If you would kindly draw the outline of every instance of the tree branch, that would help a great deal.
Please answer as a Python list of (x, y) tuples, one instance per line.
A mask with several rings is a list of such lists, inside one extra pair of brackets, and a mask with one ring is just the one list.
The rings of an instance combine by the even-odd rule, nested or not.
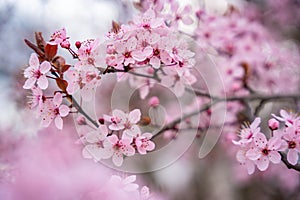
[(282, 162), (286, 165), (288, 169), (292, 169), (297, 171), (300, 172), (300, 164), (293, 165), (289, 163), (287, 159), (287, 155), (285, 153), (279, 152), (280, 153)]

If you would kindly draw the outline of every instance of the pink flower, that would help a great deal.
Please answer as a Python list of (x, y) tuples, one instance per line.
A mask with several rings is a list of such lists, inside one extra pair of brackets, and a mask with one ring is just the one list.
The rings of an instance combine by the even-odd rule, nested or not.
[(108, 134), (108, 130), (106, 125), (100, 125), (97, 129), (86, 134), (84, 137), (89, 144), (85, 145), (85, 146), (82, 152), (83, 157), (88, 158), (92, 158), (96, 161), (100, 161), (103, 156), (103, 152), (102, 143), (106, 138), (106, 137)]
[(128, 115), (126, 123), (124, 125), (125, 130), (124, 130), (123, 134), (130, 137), (134, 137), (141, 133), (139, 126), (136, 124), (140, 121), (141, 117), (141, 113), (139, 109), (133, 109)]
[(115, 175), (112, 175), (108, 183), (110, 185), (126, 192), (130, 192), (137, 191), (139, 187), (139, 185), (133, 182), (137, 181), (136, 180), (136, 176), (134, 175), (129, 176), (125, 178), (124, 179), (119, 176)]
[(191, 11), (192, 13), (192, 9), (191, 5), (186, 5), (183, 9), (179, 9), (179, 5), (178, 2), (175, 2), (171, 4), (172, 13), (174, 13), (174, 19), (171, 19), (173, 24), (177, 27), (179, 21), (181, 20), (184, 24), (189, 25), (191, 25), (193, 22), (192, 18), (190, 16)]
[(66, 89), (68, 93), (72, 95), (76, 93), (76, 92), (80, 90), (80, 92), (81, 96), (84, 101), (89, 101), (92, 99), (94, 92), (96, 88), (100, 83), (100, 81), (101, 77), (97, 74), (99, 73), (94, 69), (89, 71), (85, 70), (69, 69), (65, 74), (66, 77), (68, 81), (68, 85)]
[(137, 39), (135, 37), (131, 37), (126, 41), (118, 41), (114, 43), (116, 50), (116, 51), (118, 54), (118, 59), (123, 61), (125, 66), (126, 66), (130, 64), (134, 64), (135, 63), (135, 59), (132, 56), (133, 51), (136, 50), (137, 43)]
[(66, 36), (66, 32), (65, 28), (63, 28), (61, 29), (56, 31), (51, 35), (51, 39), (50, 42), (52, 42), (58, 45), (59, 44), (64, 48), (70, 48), (70, 44), (68, 40), (70, 38)]
[(42, 122), (42, 126), (47, 127), (49, 126), (53, 119), (55, 122), (55, 124), (58, 129), (62, 129), (63, 127), (63, 122), (62, 117), (68, 116), (70, 109), (69, 107), (65, 105), (61, 105), (62, 101), (62, 94), (58, 92), (54, 95), (54, 96), (52, 100), (46, 100), (41, 111)]
[(182, 96), (185, 90), (185, 88), (187, 85), (189, 86), (193, 84), (197, 81), (196, 77), (188, 70), (183, 71), (185, 72), (180, 73), (175, 69), (171, 67), (167, 67), (169, 68), (164, 68), (164, 71), (166, 75), (163, 75), (161, 78), (161, 83), (167, 87), (172, 87), (176, 95), (181, 96)]
[(29, 67), (25, 69), (24, 74), (25, 78), (28, 78), (23, 86), (24, 89), (29, 89), (33, 88), (36, 82), (37, 82), (38, 87), (42, 89), (46, 89), (48, 86), (48, 81), (45, 74), (51, 69), (51, 66), (49, 62), (45, 61), (40, 65), (39, 60), (36, 53), (32, 53), (29, 60)]
[(116, 109), (114, 111), (113, 109), (112, 116), (106, 115), (104, 115), (104, 120), (111, 123), (109, 126), (109, 129), (112, 130), (121, 130), (125, 128), (124, 123), (125, 125), (127, 116), (123, 111)]
[(250, 126), (246, 125), (244, 125), (240, 133), (240, 136), (242, 138), (238, 141), (234, 141), (234, 139), (232, 142), (237, 145), (247, 144), (251, 142), (252, 142), (253, 138), (259, 133), (260, 133), (260, 128), (259, 126), (261, 122), (261, 120), (258, 116), (251, 124)]
[(30, 100), (29, 105), (30, 103), (30, 108), (32, 109), (38, 106), (40, 108), (42, 107), (44, 102), (46, 101), (46, 97), (43, 95), (43, 91), (38, 87), (34, 86), (31, 90), (32, 90), (32, 96), (30, 96)]
[(139, 17), (134, 18), (133, 21), (135, 24), (136, 25), (139, 27), (147, 29), (151, 29), (161, 27), (165, 25), (163, 20), (162, 18), (158, 18), (155, 16), (155, 12), (151, 9), (149, 9)]
[(135, 142), (137, 149), (140, 154), (145, 154), (148, 152), (146, 151), (150, 151), (154, 150), (155, 146), (154, 141), (153, 143), (150, 139), (152, 138), (152, 134), (150, 133), (146, 133), (142, 134), (142, 135), (135, 138)]
[(238, 162), (242, 163), (240, 164), (245, 166), (249, 175), (254, 173), (255, 169), (255, 165), (253, 161), (249, 159), (246, 155), (248, 149), (241, 149), (237, 152), (236, 157), (237, 161), (240, 161)]
[(133, 156), (135, 153), (135, 149), (130, 145), (132, 141), (132, 139), (130, 138), (124, 138), (120, 139), (115, 135), (110, 135), (105, 141), (104, 139), (103, 146), (104, 148), (102, 154), (103, 152), (102, 158), (105, 159), (112, 157), (112, 159), (113, 163), (117, 166), (121, 166), (123, 162), (123, 156)]
[(114, 130), (124, 130), (122, 134), (128, 137), (134, 137), (141, 133), (139, 126), (136, 124), (140, 121), (141, 115), (141, 113), (139, 109), (132, 110), (129, 114), (127, 114), (120, 110), (117, 109), (112, 112), (112, 116), (104, 115), (104, 119), (109, 122), (111, 122), (110, 126), (109, 124), (109, 129)]
[(264, 134), (258, 132), (254, 138), (254, 143), (256, 147), (252, 148), (246, 152), (246, 157), (254, 161), (257, 166), (259, 170), (264, 171), (268, 168), (269, 164), (270, 161), (275, 164), (276, 164), (280, 163), (281, 159), (281, 157), (278, 151), (281, 147), (282, 143), (281, 139), (276, 137), (272, 137), (268, 142)]
[(300, 117), (294, 113), (291, 112), (289, 113), (286, 111), (282, 109), (281, 111), (280, 109), (280, 117), (273, 114), (271, 115), (275, 118), (280, 121), (285, 122), (285, 125), (288, 126), (292, 126), (295, 122), (296, 120), (300, 120)]
[(105, 63), (106, 50), (105, 47), (107, 46), (100, 44), (99, 38), (95, 40), (88, 40), (82, 43), (81, 44), (80, 48), (78, 49), (78, 53), (79, 61), (75, 64), (75, 68), (79, 70), (86, 70), (90, 71), (94, 69), (96, 67), (104, 68), (106, 66)]
[(293, 126), (289, 126), (291, 127), (287, 127), (286, 130), (285, 134), (283, 135), (283, 139), (287, 142), (287, 146), (288, 150), (287, 157), (288, 162), (292, 164), (293, 165), (297, 164), (298, 160), (298, 154), (300, 151), (300, 135), (297, 131), (297, 127)]

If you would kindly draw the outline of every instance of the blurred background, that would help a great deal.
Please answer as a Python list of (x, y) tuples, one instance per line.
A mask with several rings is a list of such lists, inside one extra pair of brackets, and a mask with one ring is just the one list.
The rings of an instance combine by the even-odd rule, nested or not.
[[(133, 15), (137, 13), (130, 0), (14, 0), (0, 0), (0, 7), (0, 121), (0, 133), (1, 137), (0, 144), (0, 162), (5, 163), (10, 155), (18, 157), (22, 155), (14, 144), (28, 136), (36, 139), (38, 130), (37, 121), (33, 116), (31, 120), (24, 120), (29, 118), (26, 108), (28, 94), (22, 88), (24, 81), (22, 71), (27, 65), (29, 57), (32, 52), (24, 43), (24, 38), (34, 41), (34, 31), (42, 31), (47, 40), (55, 30), (65, 27), (72, 43), (90, 38), (98, 38), (103, 39), (106, 32), (110, 30), (112, 20), (124, 23), (130, 20)], [(168, 199), (177, 200), (185, 199), (228, 200), (238, 199), (281, 200), (285, 199), (294, 200), (300, 200), (300, 177), (298, 173), (287, 169), (284, 165), (273, 168), (264, 173), (260, 173), (250, 176), (238, 165), (234, 158), (222, 153), (225, 147), (217, 147), (203, 160), (197, 159), (199, 142), (196, 140), (186, 153), (177, 161), (164, 169), (155, 172), (138, 175), (152, 190), (162, 194)], [(224, 13), (230, 4), (234, 5), (244, 11), (244, 6), (247, 5), (247, 15), (249, 19), (261, 21), (276, 37), (291, 41), (298, 46), (300, 38), (300, 0), (256, 0), (250, 1), (226, 0), (209, 0), (205, 1), (195, 0), (180, 1), (181, 5), (190, 4), (206, 9), (210, 12)], [(41, 131), (43, 138), (52, 131), (51, 142), (47, 141), (46, 145), (55, 146), (55, 139), (66, 140), (69, 148), (75, 147), (68, 142), (77, 140), (74, 128), (68, 128), (64, 137), (56, 130)], [(80, 149), (76, 147), (71, 157), (67, 159), (70, 163), (74, 159), (80, 160)], [(66, 153), (64, 147), (60, 146), (56, 156), (60, 157)], [(7, 138), (2, 135), (18, 135), (16, 141)], [(0, 166), (2, 171), (6, 171), (8, 167), (4, 164)], [(1, 184), (0, 197), (3, 191), (3, 184)], [(81, 177), (70, 173), (69, 176)], [(2, 175), (1, 183), (5, 182)], [(71, 118), (68, 123), (73, 123)], [(30, 154), (27, 161), (30, 162)]]

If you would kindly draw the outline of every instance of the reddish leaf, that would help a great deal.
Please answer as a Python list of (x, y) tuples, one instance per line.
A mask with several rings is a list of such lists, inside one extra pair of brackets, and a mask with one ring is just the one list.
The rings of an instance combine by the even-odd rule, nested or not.
[(60, 78), (56, 78), (56, 82), (58, 87), (64, 92), (66, 92), (66, 89), (68, 85), (68, 82), (67, 81)]
[(58, 46), (57, 44), (53, 44), (47, 43), (45, 49), (45, 54), (46, 58), (50, 61), (53, 59), (57, 52)]
[(41, 51), (44, 51), (44, 49), (46, 45), (46, 43), (43, 37), (42, 38), (42, 33), (40, 32), (35, 32), (35, 35), (36, 43), (38, 47)]
[(34, 44), (29, 41), (30, 40), (24, 39), (25, 43), (32, 49), (33, 49), (43, 60), (45, 56), (43, 51), (42, 51)]
[(59, 72), (63, 73), (68, 70), (71, 66), (72, 65), (65, 65), (61, 66), (61, 71)]

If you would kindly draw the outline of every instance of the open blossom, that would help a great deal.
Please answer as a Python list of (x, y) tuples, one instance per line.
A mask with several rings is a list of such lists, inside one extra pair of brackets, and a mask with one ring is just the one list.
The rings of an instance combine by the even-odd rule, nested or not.
[(237, 145), (246, 144), (252, 142), (253, 138), (259, 133), (260, 133), (260, 128), (259, 126), (261, 122), (261, 120), (258, 116), (251, 124), (248, 128), (248, 126), (244, 126), (241, 131), (240, 134), (240, 138), (242, 138), (238, 141), (234, 141), (234, 139), (232, 142)]
[(30, 98), (30, 102), (29, 102), (31, 110), (32, 109), (36, 107), (42, 108), (40, 107), (42, 107), (44, 102), (46, 101), (46, 97), (43, 95), (43, 91), (38, 87), (34, 86), (31, 90), (32, 90), (32, 96), (28, 97)]
[(168, 87), (172, 87), (174, 91), (178, 96), (182, 96), (185, 90), (186, 85), (187, 86), (190, 86), (196, 82), (197, 80), (195, 76), (188, 70), (186, 70), (183, 72), (177, 72), (179, 71), (174, 68), (170, 67), (166, 68), (164, 68), (164, 73), (165, 71), (166, 75), (161, 76), (161, 82), (164, 86)]
[(34, 87), (35, 83), (37, 83), (38, 87), (44, 90), (45, 89), (48, 87), (48, 81), (45, 74), (50, 71), (51, 67), (50, 63), (46, 61), (44, 61), (40, 66), (39, 58), (38, 60), (37, 54), (33, 53), (32, 53), (29, 60), (29, 67), (25, 69), (24, 74), (25, 78), (28, 78), (23, 86), (24, 89), (30, 89)]
[(84, 137), (88, 143), (84, 148), (82, 152), (83, 157), (88, 158), (92, 158), (96, 161), (97, 161), (101, 160), (103, 152), (102, 143), (106, 138), (106, 137), (108, 134), (108, 130), (106, 125), (99, 125), (99, 127), (97, 129), (86, 134)]
[(144, 14), (140, 16), (133, 19), (134, 24), (139, 27), (145, 28), (146, 29), (150, 29), (157, 28), (163, 26), (165, 26), (164, 22), (162, 18), (158, 18), (155, 16), (155, 12), (151, 9), (148, 9)]
[(60, 93), (56, 93), (51, 101), (47, 99), (43, 105), (43, 107), (41, 110), (42, 126), (47, 127), (48, 127), (53, 120), (54, 120), (55, 124), (58, 129), (62, 129), (63, 127), (63, 122), (62, 117), (68, 116), (70, 109), (68, 106), (60, 104), (62, 103), (62, 94)]
[(142, 135), (135, 138), (135, 142), (137, 149), (140, 154), (145, 154), (148, 152), (146, 151), (150, 151), (154, 150), (155, 146), (154, 142), (151, 141), (152, 135), (151, 133), (146, 133), (142, 134)]
[(94, 92), (97, 86), (99, 86), (101, 78), (96, 69), (87, 70), (69, 69), (65, 74), (68, 81), (68, 85), (66, 89), (68, 93), (72, 95), (79, 91), (81, 95), (83, 100), (88, 101), (92, 99)]
[(297, 129), (299, 127), (293, 126), (289, 126), (291, 127), (287, 127), (285, 132), (283, 136), (283, 139), (286, 141), (287, 145), (286, 145), (288, 150), (287, 157), (288, 162), (293, 165), (297, 164), (298, 160), (298, 153), (300, 153), (300, 134)]
[(261, 133), (257, 133), (255, 137), (254, 136), (254, 141), (255, 147), (247, 151), (246, 155), (249, 159), (254, 161), (259, 170), (264, 171), (268, 168), (269, 164), (270, 161), (275, 164), (279, 164), (281, 160), (281, 156), (278, 151), (281, 147), (282, 143), (281, 139), (276, 137), (272, 137), (268, 142), (265, 135)]
[(116, 187), (121, 190), (126, 192), (130, 192), (137, 191), (139, 187), (139, 185), (133, 182), (137, 181), (136, 180), (136, 176), (134, 175), (129, 176), (125, 178), (121, 178), (121, 177), (113, 174), (108, 183), (109, 185), (112, 184), (112, 186)]
[(139, 126), (136, 124), (140, 121), (141, 115), (141, 113), (139, 109), (135, 109), (130, 112), (127, 114), (120, 110), (117, 109), (112, 112), (112, 116), (104, 115), (104, 119), (112, 124), (109, 125), (109, 129), (114, 130), (124, 130), (123, 133), (125, 135), (128, 137), (134, 137), (139, 134), (141, 133)]
[(79, 61), (75, 64), (75, 68), (79, 70), (93, 70), (95, 66), (96, 67), (105, 67), (105, 58), (104, 56), (106, 55), (105, 50), (103, 45), (101, 45), (99, 39), (94, 39), (96, 40), (91, 39), (81, 43), (81, 45), (77, 52), (79, 59)]
[(51, 36), (50, 42), (54, 43), (58, 45), (59, 44), (64, 48), (70, 48), (70, 44), (68, 40), (70, 38), (66, 36), (66, 30), (67, 29), (63, 28), (62, 29), (55, 31)]
[(131, 146), (132, 140), (131, 138), (124, 138), (120, 139), (115, 135), (111, 135), (106, 138), (103, 143), (103, 148), (104, 146), (102, 157), (103, 159), (107, 159), (111, 157), (113, 162), (116, 166), (121, 166), (123, 162), (123, 156), (133, 156), (135, 153), (135, 149)]
[(286, 126), (291, 126), (296, 122), (294, 121), (300, 120), (300, 118), (297, 114), (290, 112), (290, 113), (285, 110), (281, 109), (283, 110), (280, 110), (280, 116), (275, 116), (277, 115), (272, 114), (273, 117), (278, 120), (285, 123)]

